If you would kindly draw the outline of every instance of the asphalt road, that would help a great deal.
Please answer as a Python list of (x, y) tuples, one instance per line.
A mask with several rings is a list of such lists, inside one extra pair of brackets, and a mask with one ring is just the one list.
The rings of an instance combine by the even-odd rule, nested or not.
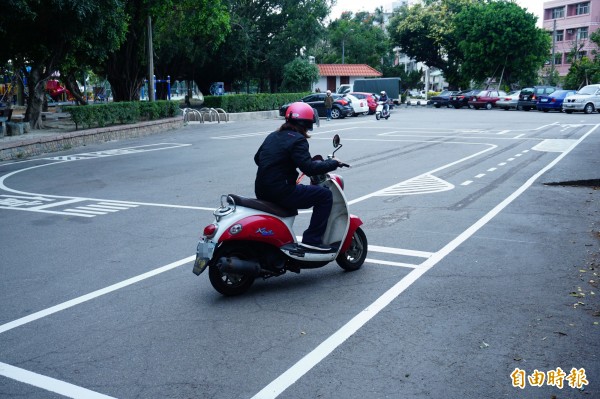
[[(225, 299), (212, 288), (206, 274), (197, 277), (190, 272), (197, 240), (223, 193), (252, 196), (255, 167), (252, 156), (266, 135), (282, 122), (273, 120), (194, 125), (142, 139), (109, 142), (17, 162), (0, 163), (0, 397), (55, 398), (425, 398), (600, 398), (600, 311), (597, 288), (600, 245), (600, 156), (600, 115), (420, 108), (394, 109), (389, 120), (376, 121), (373, 116), (321, 122), (310, 140), (312, 153), (330, 154), (333, 134), (341, 134), (343, 147), (336, 155), (354, 167), (342, 170), (352, 213), (361, 217), (370, 246), (366, 264), (357, 272), (345, 273), (336, 264), (258, 282), (243, 296)], [(296, 235), (300, 235), (310, 216), (302, 212), (297, 219)]]

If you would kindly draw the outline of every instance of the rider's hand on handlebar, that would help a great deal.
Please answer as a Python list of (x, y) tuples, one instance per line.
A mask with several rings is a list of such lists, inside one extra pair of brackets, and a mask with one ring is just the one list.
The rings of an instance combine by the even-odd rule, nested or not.
[(338, 167), (349, 167), (351, 166), (347, 164), (334, 157), (333, 159), (335, 159), (338, 163)]

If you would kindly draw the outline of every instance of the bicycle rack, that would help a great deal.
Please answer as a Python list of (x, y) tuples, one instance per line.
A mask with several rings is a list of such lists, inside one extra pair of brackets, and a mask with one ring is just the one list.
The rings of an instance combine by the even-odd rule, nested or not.
[(184, 123), (196, 124), (203, 123), (204, 123), (203, 115), (197, 110), (189, 108), (185, 108), (183, 111), (184, 119)]
[(223, 109), (219, 108), (206, 108), (206, 107), (199, 110), (188, 108), (183, 109), (184, 122), (189, 123), (204, 123), (205, 121), (212, 122), (216, 122), (220, 123), (222, 121), (229, 122), (229, 116)]

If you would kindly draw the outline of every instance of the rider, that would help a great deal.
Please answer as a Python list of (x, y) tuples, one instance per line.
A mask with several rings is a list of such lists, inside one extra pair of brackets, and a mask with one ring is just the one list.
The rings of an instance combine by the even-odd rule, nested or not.
[(381, 91), (381, 93), (379, 101), (384, 102), (383, 107), (383, 111), (387, 113), (388, 111), (389, 113), (389, 99), (385, 91)]
[(313, 124), (318, 117), (311, 106), (302, 102), (297, 102), (290, 105), (286, 110), (285, 123), (276, 131), (268, 135), (254, 156), (254, 160), (258, 167), (255, 183), (255, 194), (258, 199), (273, 202), (285, 208), (301, 209), (314, 208), (308, 228), (304, 233), (300, 245), (311, 250), (324, 251), (332, 251), (331, 247), (322, 243), (333, 201), (331, 190), (318, 185), (311, 185), (295, 184), (298, 177), (297, 168), (308, 176), (323, 174), (334, 170), (341, 166), (341, 162), (334, 158), (320, 161), (313, 160), (309, 152), (308, 131), (312, 131)]

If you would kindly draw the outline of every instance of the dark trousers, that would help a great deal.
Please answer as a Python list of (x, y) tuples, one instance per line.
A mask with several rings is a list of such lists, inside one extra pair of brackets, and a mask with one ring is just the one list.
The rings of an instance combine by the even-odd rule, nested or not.
[(300, 184), (295, 187), (295, 191), (283, 201), (286, 207), (298, 209), (307, 209), (313, 206), (313, 211), (309, 225), (303, 236), (302, 242), (312, 245), (317, 245), (322, 244), (322, 238), (326, 229), (329, 216), (331, 212), (333, 200), (331, 191), (329, 189), (315, 185), (306, 185)]

